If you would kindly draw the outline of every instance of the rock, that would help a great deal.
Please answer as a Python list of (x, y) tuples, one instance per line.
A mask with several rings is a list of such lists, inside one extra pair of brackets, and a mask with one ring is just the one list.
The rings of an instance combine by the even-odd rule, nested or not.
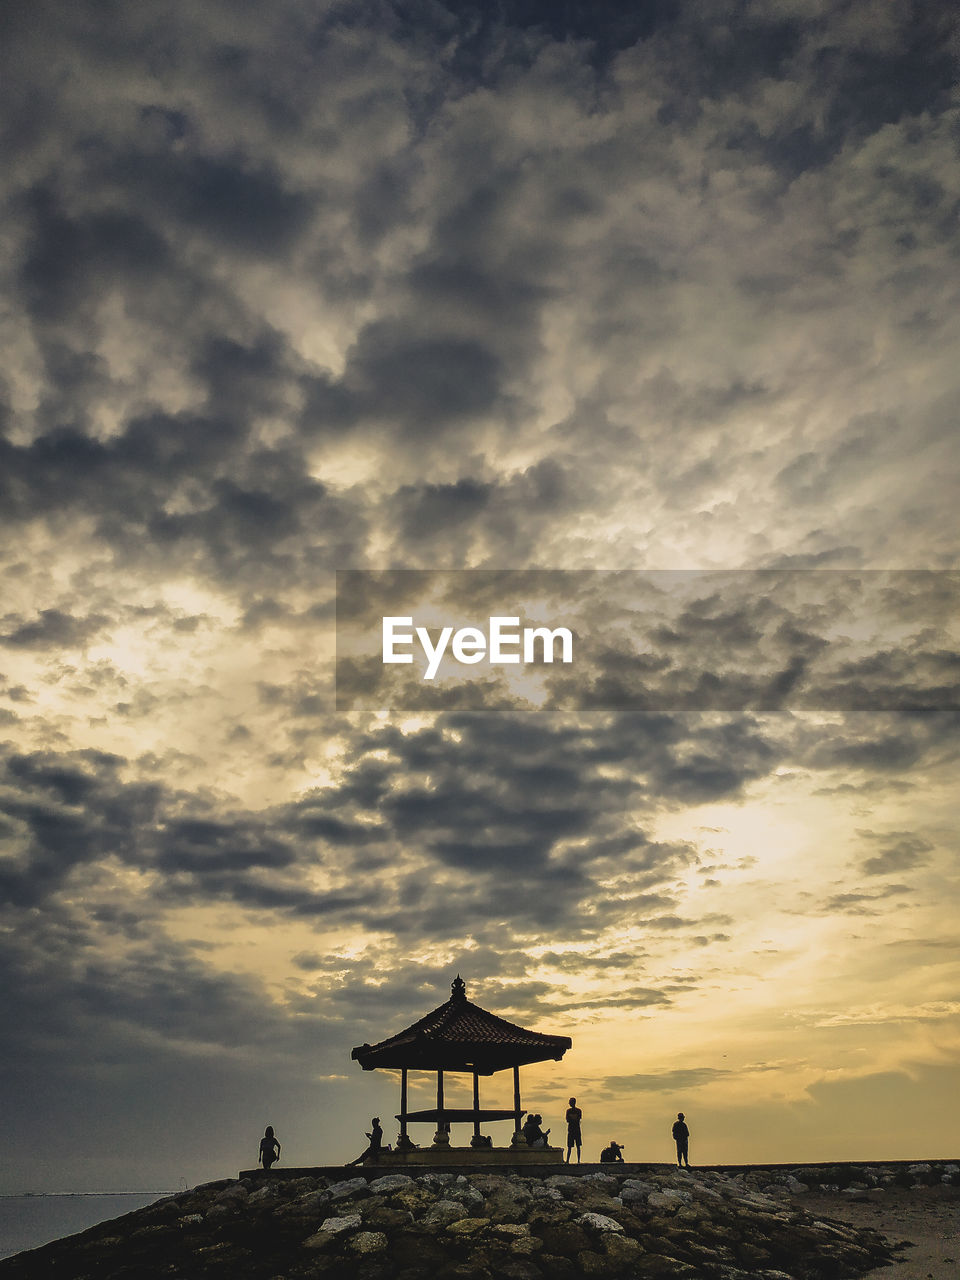
[(447, 1199), (442, 1199), (435, 1202), (422, 1219), (423, 1225), (427, 1227), (445, 1227), (451, 1223), (465, 1218), (469, 1216), (465, 1206), (455, 1201)]
[(592, 1184), (600, 1187), (608, 1191), (611, 1195), (616, 1193), (619, 1184), (616, 1177), (599, 1172), (584, 1175), (578, 1180), (583, 1184)]
[(564, 1198), (560, 1189), (542, 1184), (535, 1184), (530, 1190), (531, 1198), (535, 1200), (548, 1200), (557, 1203), (562, 1202)]
[(414, 1219), (413, 1213), (408, 1210), (377, 1202), (375, 1198), (371, 1201), (364, 1201), (361, 1206), (361, 1215), (365, 1227), (381, 1229), (401, 1229), (413, 1223)]
[(385, 1250), (388, 1246), (389, 1242), (386, 1234), (378, 1231), (360, 1231), (349, 1239), (349, 1247), (355, 1252), (361, 1254), (371, 1254)]
[(228, 1218), (237, 1215), (240, 1211), (240, 1205), (235, 1201), (224, 1203), (216, 1204), (211, 1207), (206, 1215), (207, 1220), (212, 1221), (216, 1221)]
[(483, 1194), (471, 1185), (458, 1185), (448, 1189), (447, 1194), (449, 1199), (458, 1202), (471, 1209), (476, 1210), (483, 1208), (485, 1201)]
[(521, 1255), (532, 1255), (541, 1251), (544, 1247), (543, 1242), (540, 1238), (530, 1235), (515, 1238), (510, 1246), (511, 1253)]
[(412, 1189), (416, 1186), (413, 1178), (407, 1175), (399, 1173), (385, 1175), (368, 1183), (371, 1193), (379, 1195), (387, 1195), (399, 1190)]
[(604, 1256), (592, 1250), (585, 1250), (578, 1255), (577, 1260), (581, 1275), (585, 1277), (596, 1276), (602, 1276), (609, 1268)]
[(320, 1232), (332, 1235), (339, 1234), (346, 1231), (357, 1230), (361, 1225), (361, 1218), (359, 1214), (353, 1214), (337, 1217), (330, 1217), (324, 1220), (320, 1227)]
[(549, 1253), (575, 1258), (579, 1252), (589, 1247), (589, 1238), (584, 1228), (573, 1222), (563, 1221), (538, 1229), (538, 1233)]
[(579, 1216), (576, 1220), (578, 1224), (590, 1231), (599, 1232), (610, 1232), (623, 1233), (623, 1226), (613, 1218), (597, 1213), (589, 1212)]
[(252, 1207), (273, 1205), (279, 1203), (281, 1198), (280, 1193), (275, 1183), (269, 1183), (251, 1192), (246, 1203)]
[(690, 1201), (690, 1194), (670, 1189), (660, 1191), (652, 1191), (647, 1198), (647, 1206), (652, 1209), (665, 1209), (676, 1210), (682, 1204)]
[(472, 1235), (488, 1227), (488, 1221), (483, 1218), (476, 1218), (466, 1217), (449, 1223), (445, 1229), (447, 1234), (458, 1236)]
[(391, 1205), (410, 1211), (415, 1215), (424, 1211), (434, 1202), (435, 1195), (425, 1188), (417, 1186), (410, 1190), (404, 1189), (393, 1193), (389, 1198)]
[(750, 1242), (741, 1242), (736, 1248), (736, 1254), (738, 1259), (744, 1267), (750, 1270), (756, 1270), (772, 1260), (769, 1251)]
[(217, 1220), (239, 1214), (247, 1202), (248, 1194), (246, 1189), (241, 1183), (233, 1183), (222, 1190), (215, 1196), (206, 1214), (207, 1219)]
[(625, 1178), (622, 1184), (620, 1192), (621, 1198), (626, 1198), (628, 1191), (632, 1198), (645, 1198), (652, 1192), (657, 1190), (653, 1183), (633, 1178)]
[(371, 1194), (369, 1185), (365, 1178), (358, 1177), (335, 1183), (330, 1187), (327, 1193), (330, 1200), (335, 1200), (359, 1196), (366, 1196)]
[[(650, 1280), (701, 1280), (701, 1273), (698, 1268), (675, 1258), (650, 1254), (639, 1257), (634, 1265), (634, 1276)], [(724, 1275), (724, 1280), (732, 1280), (728, 1273)], [(734, 1278), (744, 1273), (734, 1272)]]
[(642, 1251), (642, 1247), (638, 1241), (624, 1235), (608, 1232), (602, 1238), (601, 1242), (604, 1254), (616, 1267), (626, 1266), (636, 1261)]
[(320, 1213), (321, 1207), (329, 1203), (329, 1196), (326, 1190), (319, 1190), (314, 1188), (299, 1195), (292, 1201), (281, 1204), (276, 1211), (279, 1216), (289, 1217), (314, 1218)]
[(326, 1180), (310, 1176), (303, 1176), (289, 1181), (285, 1179), (279, 1183), (284, 1189), (284, 1195), (293, 1196), (301, 1195), (309, 1191), (317, 1190), (321, 1186), (327, 1186)]
[(542, 1273), (539, 1268), (526, 1259), (518, 1258), (502, 1264), (498, 1269), (497, 1280), (501, 1277), (505, 1280), (542, 1280)]

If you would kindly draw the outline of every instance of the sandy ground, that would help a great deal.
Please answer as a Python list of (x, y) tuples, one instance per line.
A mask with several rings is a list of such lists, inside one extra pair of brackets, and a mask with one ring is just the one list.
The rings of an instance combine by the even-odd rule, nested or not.
[(834, 1218), (855, 1226), (876, 1229), (893, 1244), (902, 1245), (897, 1251), (897, 1263), (868, 1272), (868, 1280), (958, 1280), (960, 1276), (960, 1187), (931, 1187), (914, 1190), (891, 1188), (865, 1194), (863, 1199), (855, 1200), (836, 1195), (805, 1194), (796, 1197), (796, 1203), (815, 1215)]

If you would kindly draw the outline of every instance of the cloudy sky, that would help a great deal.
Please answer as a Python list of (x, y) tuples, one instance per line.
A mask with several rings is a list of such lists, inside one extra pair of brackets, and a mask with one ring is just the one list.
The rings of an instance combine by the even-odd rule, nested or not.
[[(583, 1103), (586, 1155), (616, 1136), (633, 1159), (669, 1159), (672, 1115), (687, 1112), (694, 1162), (958, 1155), (956, 1088), (960, 1033), (955, 786), (958, 712), (956, 415), (960, 326), (957, 22), (945, 9), (901, 0), (660, 0), (647, 4), (454, 0), (92, 3), (33, 0), (3, 7), (0, 469), (0, 882), (4, 1190), (154, 1188), (221, 1177), (253, 1164), (264, 1124), (274, 1124), (289, 1164), (328, 1163), (357, 1154), (369, 1116), (397, 1111), (397, 1081), (351, 1064), (350, 1048), (396, 1031), (444, 1000), (458, 970), (485, 1008), (575, 1042), (563, 1062), (526, 1071), (525, 1098), (559, 1132), (570, 1092)], [(476, 571), (414, 577), (461, 624), (503, 612), (576, 618), (579, 660), (530, 692), (492, 671), (468, 680), (386, 682), (374, 656), (335, 663), (336, 570)], [(411, 577), (378, 572), (340, 617), (362, 629)]]

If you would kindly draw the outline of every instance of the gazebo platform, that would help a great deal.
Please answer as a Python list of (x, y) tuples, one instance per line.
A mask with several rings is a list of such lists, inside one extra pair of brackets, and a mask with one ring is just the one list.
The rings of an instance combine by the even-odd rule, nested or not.
[(421, 1149), (402, 1151), (391, 1150), (381, 1152), (375, 1166), (372, 1162), (365, 1167), (433, 1167), (466, 1166), (476, 1171), (493, 1166), (506, 1166), (513, 1168), (563, 1163), (563, 1151), (558, 1148), (505, 1147), (493, 1148), (448, 1147), (429, 1146)]
[(266, 1172), (261, 1168), (239, 1170), (238, 1178), (260, 1181), (287, 1180), (305, 1177), (324, 1177), (343, 1180), (361, 1176), (369, 1182), (406, 1166), (412, 1178), (430, 1172), (470, 1175), (477, 1173), (516, 1172), (521, 1168), (531, 1177), (546, 1178), (557, 1173), (570, 1173), (576, 1175), (609, 1171), (634, 1173), (638, 1170), (662, 1169), (669, 1166), (581, 1163), (564, 1164), (562, 1152), (552, 1149), (525, 1152), (521, 1160), (514, 1160), (510, 1148), (487, 1149), (482, 1152), (482, 1160), (476, 1160), (477, 1151), (452, 1148), (448, 1154), (461, 1157), (442, 1162), (435, 1158), (435, 1149), (429, 1148), (409, 1154), (423, 1156), (423, 1160), (415, 1165), (389, 1164), (388, 1158), (392, 1153), (384, 1152), (380, 1160), (359, 1165), (274, 1166)]

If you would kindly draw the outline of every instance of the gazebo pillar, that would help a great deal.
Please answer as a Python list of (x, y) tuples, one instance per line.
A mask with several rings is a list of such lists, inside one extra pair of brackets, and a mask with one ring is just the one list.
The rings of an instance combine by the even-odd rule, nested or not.
[(407, 1139), (407, 1067), (401, 1068), (401, 1114), (400, 1129), (401, 1145), (405, 1146)]
[(514, 1088), (514, 1113), (515, 1129), (512, 1139), (512, 1146), (518, 1146), (525, 1143), (521, 1127), (521, 1118), (522, 1114), (519, 1075), (519, 1065), (514, 1064), (513, 1068)]
[(480, 1146), (479, 1090), (479, 1076), (478, 1071), (474, 1068), (473, 1075), (473, 1098), (474, 1120), (474, 1140), (472, 1146)]
[(449, 1146), (449, 1132), (444, 1120), (444, 1091), (443, 1068), (437, 1068), (437, 1130), (434, 1137), (434, 1145), (443, 1146)]

